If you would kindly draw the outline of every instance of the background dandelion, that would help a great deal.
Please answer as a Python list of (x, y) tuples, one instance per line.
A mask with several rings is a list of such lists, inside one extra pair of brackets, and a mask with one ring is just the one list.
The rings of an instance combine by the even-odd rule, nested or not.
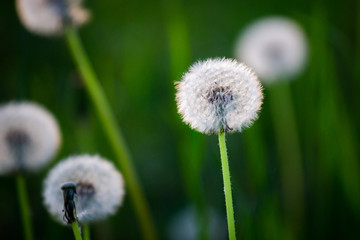
[(28, 102), (13, 102), (8, 104), (4, 104), (0, 106), (0, 174), (35, 171), (43, 167), (51, 161), (58, 149), (61, 142), (59, 128), (55, 119), (49, 112), (42, 107), (34, 103)]
[[(285, 218), (285, 222), (292, 222), (292, 224), (287, 224), (286, 228), (293, 227), (294, 229), (287, 231), (289, 235), (286, 237), (294, 238), (290, 235), (299, 235), (303, 220), (304, 202), (304, 175), (303, 171), (301, 149), (299, 141), (296, 117), (293, 104), (292, 95), (288, 81), (292, 80), (303, 71), (307, 59), (308, 49), (306, 37), (300, 26), (293, 20), (283, 17), (265, 17), (249, 25), (238, 38), (235, 53), (238, 58), (250, 64), (257, 72), (260, 76), (261, 81), (268, 87), (269, 102), (271, 107), (275, 136), (277, 139), (277, 147), (279, 154), (280, 166), (280, 170), (282, 177), (282, 187), (284, 190), (282, 196), (286, 210), (284, 212)], [(261, 133), (255, 132), (252, 137), (256, 139), (260, 138)], [(248, 147), (259, 148), (259, 141), (255, 141), (255, 145)]]
[[(299, 133), (305, 184), (305, 206), (303, 227), (296, 239), (357, 239), (360, 235), (358, 206), (359, 181), (357, 175), (360, 111), (359, 87), (360, 51), (359, 4), (355, 1), (331, 2), (307, 0), (300, 2), (258, 0), (250, 2), (238, 1), (217, 2), (181, 1), (170, 2), (148, 1), (98, 1), (88, 0), (83, 4), (92, 12), (92, 20), (79, 30), (86, 48), (116, 117), (119, 121), (133, 156), (134, 162), (158, 226), (166, 226), (175, 214), (190, 203), (178, 162), (186, 156), (193, 169), (203, 166), (199, 176), (206, 206), (211, 206), (219, 213), (219, 217), (226, 221), (223, 197), (218, 194), (223, 188), (219, 180), (218, 144), (215, 136), (204, 136), (192, 130), (180, 121), (176, 113), (173, 82), (179, 80), (190, 64), (200, 59), (219, 56), (234, 57), (234, 44), (240, 32), (256, 20), (268, 16), (280, 15), (297, 21), (307, 35), (310, 53), (307, 65), (302, 73), (290, 82), (290, 86)], [(16, 12), (15, 1), (2, 1), (0, 9), (0, 31), (2, 35), (0, 47), (0, 101), (5, 102), (15, 99), (29, 99), (40, 102), (56, 116), (61, 126), (63, 141), (59, 158), (63, 158), (74, 152), (98, 152), (108, 159), (116, 158), (101, 128), (97, 115), (78, 73), (61, 38), (43, 38), (30, 33), (23, 27)], [(228, 142), (231, 153), (233, 193), (239, 207), (235, 212), (236, 222), (239, 237), (250, 239), (286, 239), (280, 167), (267, 86), (265, 84), (263, 109), (260, 118), (241, 134), (228, 134)], [(73, 239), (71, 231), (49, 219), (49, 215), (43, 205), (40, 190), (48, 168), (28, 179), (27, 184), (32, 191), (28, 199), (32, 204), (35, 239)], [(120, 212), (110, 219), (92, 225), (92, 239), (139, 239), (141, 235), (127, 195)], [(5, 229), (0, 238), (9, 239), (22, 239), (20, 213), (12, 178), (4, 176), (0, 180), (1, 201), (0, 210), (0, 228)], [(188, 183), (191, 188), (196, 188), (193, 175), (189, 174)], [(191, 140), (177, 137), (189, 133), (196, 135)], [(159, 228), (159, 236), (166, 239), (165, 229)], [(199, 153), (202, 162), (192, 161)], [(179, 35), (188, 36), (188, 41), (180, 40)], [(200, 151), (188, 150), (189, 144)], [(254, 132), (260, 132), (260, 138), (254, 138)], [(252, 148), (254, 142), (259, 142), (260, 147)]]
[(259, 19), (252, 23), (243, 30), (236, 41), (235, 54), (238, 59), (244, 62), (255, 70), (262, 82), (269, 84), (280, 80), (289, 80), (297, 76), (304, 68), (308, 55), (308, 51), (307, 40), (301, 27), (295, 21), (288, 18), (277, 16), (272, 16)]
[(29, 204), (24, 174), (31, 171), (38, 170), (49, 162), (57, 151), (60, 143), (60, 132), (56, 121), (52, 114), (37, 104), (29, 102), (14, 102), (0, 106), (0, 174), (16, 174), (17, 188), (24, 230), (25, 239), (30, 240), (34, 239), (31, 220), (31, 210)]
[(66, 24), (74, 25), (74, 26), (78, 27), (82, 25), (88, 21), (90, 15), (88, 11), (81, 7), (82, 0), (60, 0), (56, 1), (50, 0), (16, 0), (16, 5), (19, 16), (22, 22), (27, 29), (32, 32), (43, 35), (50, 36), (63, 34)]

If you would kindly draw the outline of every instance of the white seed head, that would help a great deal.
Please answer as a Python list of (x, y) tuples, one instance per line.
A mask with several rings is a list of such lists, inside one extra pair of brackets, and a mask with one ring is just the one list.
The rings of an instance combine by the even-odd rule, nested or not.
[(59, 35), (63, 32), (65, 24), (70, 24), (76, 27), (80, 26), (87, 22), (90, 16), (89, 12), (87, 10), (83, 9), (81, 5), (83, 0), (16, 0), (17, 8), (19, 16), (22, 22), (27, 29), (32, 32), (43, 35), (48, 36), (55, 35)]
[(266, 83), (270, 83), (284, 79), (289, 80), (297, 75), (303, 70), (305, 65), (306, 65), (308, 53), (308, 44), (304, 33), (302, 29), (298, 24), (291, 20), (283, 17), (267, 17), (259, 20), (249, 26), (240, 34), (236, 44), (235, 53), (238, 60), (245, 62), (248, 66), (252, 67), (259, 77), (262, 82)]
[(92, 222), (100, 220), (114, 214), (123, 201), (124, 193), (124, 182), (122, 176), (115, 168), (113, 164), (97, 155), (93, 156), (87, 155), (79, 155), (70, 157), (62, 161), (51, 170), (44, 182), (44, 188), (43, 192), (44, 202), (48, 210), (53, 217), (61, 223), (66, 224), (63, 219), (63, 214), (64, 204), (63, 193), (61, 188), (64, 183), (75, 183), (77, 193), (75, 197), (76, 212), (78, 219), (81, 223)]
[(216, 133), (222, 130), (226, 132), (241, 131), (243, 127), (249, 126), (257, 118), (262, 102), (262, 87), (256, 76), (250, 68), (234, 60), (222, 58), (216, 59), (209, 59), (205, 61), (200, 61), (191, 66), (189, 71), (183, 75), (182, 80), (176, 84), (177, 90), (176, 99), (178, 108), (178, 112), (182, 115), (184, 122), (190, 125), (193, 129), (207, 134)]
[(20, 171), (30, 171), (37, 170), (47, 164), (53, 157), (59, 148), (61, 141), (60, 131), (54, 116), (42, 107), (36, 104), (28, 102), (14, 102), (0, 106), (0, 174), (10, 173)]

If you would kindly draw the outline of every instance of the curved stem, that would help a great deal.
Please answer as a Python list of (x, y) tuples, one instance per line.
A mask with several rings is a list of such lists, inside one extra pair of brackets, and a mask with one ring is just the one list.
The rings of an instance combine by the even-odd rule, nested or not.
[(225, 135), (224, 131), (220, 131), (218, 135), (221, 156), (222, 170), (224, 186), (225, 197), (226, 207), (228, 226), (229, 239), (231, 240), (235, 240), (236, 238), (235, 229), (234, 216), (233, 207), (232, 194), (231, 187), (230, 174), (228, 161), (226, 145), (225, 139)]
[(130, 155), (119, 127), (118, 126), (104, 92), (95, 74), (81, 43), (78, 35), (75, 29), (71, 27), (67, 27), (65, 33), (66, 39), (71, 52), (81, 74), (85, 85), (90, 96), (96, 108), (98, 116), (99, 117), (105, 132), (114, 151), (123, 174), (139, 220), (141, 225), (144, 239), (152, 240), (157, 239), (155, 230), (148, 206), (131, 161)]
[(73, 223), (72, 221), (72, 227), (74, 235), (76, 240), (82, 240), (82, 239), (79, 229), (77, 222), (78, 221), (74, 221)]
[(32, 224), (31, 223), (30, 211), (27, 194), (26, 188), (26, 184), (24, 178), (21, 174), (18, 174), (16, 178), (18, 195), (20, 206), (23, 224), (25, 237), (26, 240), (33, 240)]

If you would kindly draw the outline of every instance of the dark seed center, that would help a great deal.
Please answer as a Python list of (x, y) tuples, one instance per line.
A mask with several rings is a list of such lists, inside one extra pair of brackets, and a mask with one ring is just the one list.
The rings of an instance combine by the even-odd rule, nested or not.
[(278, 64), (282, 64), (283, 62), (283, 49), (284, 47), (278, 43), (271, 43), (265, 48), (265, 52), (264, 53), (267, 59), (274, 62)]
[(212, 104), (216, 103), (221, 104), (225, 104), (233, 100), (233, 97), (231, 92), (228, 87), (216, 86), (209, 90), (206, 96), (209, 102)]
[(76, 191), (79, 196), (84, 197), (89, 197), (94, 195), (95, 193), (95, 189), (93, 185), (93, 184), (86, 182), (80, 182), (76, 184)]
[(215, 82), (216, 85), (209, 90), (206, 96), (207, 99), (209, 103), (213, 104), (215, 107), (216, 114), (221, 120), (220, 119), (221, 129), (224, 131), (228, 131), (233, 129), (228, 126), (226, 119), (226, 111), (225, 111), (227, 106), (234, 98), (232, 93), (229, 87), (226, 87), (220, 86), (216, 83)]
[(23, 171), (24, 165), (24, 161), (26, 157), (25, 155), (26, 151), (26, 148), (29, 147), (31, 141), (29, 136), (26, 132), (19, 130), (11, 130), (5, 135), (5, 140), (13, 155), (15, 162), (17, 171)]
[(66, 22), (70, 21), (69, 9), (71, 6), (71, 1), (67, 0), (48, 0), (48, 3), (52, 5), (56, 10), (60, 17), (61, 16), (63, 21)]
[(30, 141), (28, 134), (27, 135), (24, 131), (18, 130), (10, 130), (6, 135), (6, 141), (10, 147), (15, 149), (18, 150), (21, 148), (26, 146)]

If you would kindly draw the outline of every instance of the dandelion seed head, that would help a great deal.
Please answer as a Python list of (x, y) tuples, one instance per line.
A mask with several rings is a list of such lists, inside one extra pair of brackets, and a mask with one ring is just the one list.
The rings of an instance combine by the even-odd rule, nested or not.
[(31, 171), (38, 170), (49, 162), (53, 157), (59, 148), (61, 141), (60, 131), (54, 116), (42, 107), (36, 104), (28, 102), (14, 102), (0, 106), (0, 174), (11, 173), (21, 171)]
[(17, 8), (19, 16), (21, 21), (28, 30), (35, 33), (47, 36), (57, 35), (61, 35), (63, 31), (66, 24), (70, 24), (76, 27), (78, 27), (82, 25), (88, 21), (90, 17), (90, 13), (82, 7), (82, 0), (16, 0)]
[(200, 61), (191, 66), (189, 71), (184, 74), (181, 81), (177, 83), (177, 90), (176, 99), (178, 108), (178, 112), (182, 115), (184, 122), (190, 125), (193, 129), (207, 134), (216, 133), (222, 130), (227, 132), (240, 131), (245, 127), (249, 126), (257, 118), (262, 102), (262, 88), (256, 76), (250, 68), (234, 60), (222, 58), (216, 59), (209, 59), (205, 61)]
[(268, 84), (285, 79), (289, 80), (293, 78), (301, 72), (306, 64), (308, 52), (308, 44), (304, 33), (302, 29), (297, 23), (290, 19), (282, 17), (268, 17), (259, 20), (248, 26), (239, 36), (236, 43), (235, 54), (237, 59), (244, 62), (249, 66), (252, 67), (259, 77), (261, 81)]
[(67, 185), (72, 183), (76, 185), (76, 192), (75, 201), (77, 217), (81, 223), (92, 222), (100, 220), (114, 214), (122, 202), (124, 194), (124, 182), (122, 176), (115, 168), (113, 164), (97, 155), (93, 156), (87, 155), (71, 156), (57, 164), (49, 173), (44, 182), (44, 188), (43, 192), (44, 202), (48, 210), (53, 217), (60, 222), (64, 223), (63, 218), (64, 213), (62, 212), (64, 205), (63, 194), (61, 188), (65, 182)]

